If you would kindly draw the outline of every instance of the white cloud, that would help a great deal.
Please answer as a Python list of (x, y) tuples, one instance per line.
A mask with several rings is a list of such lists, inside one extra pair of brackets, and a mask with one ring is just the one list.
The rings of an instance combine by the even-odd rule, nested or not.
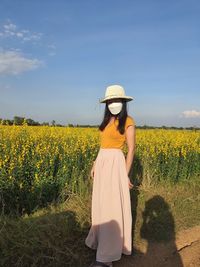
[(0, 38), (17, 38), (22, 41), (35, 41), (40, 39), (42, 35), (42, 33), (40, 33), (30, 32), (29, 30), (25, 29), (19, 29), (19, 27), (13, 23), (12, 23), (9, 21), (1, 27), (0, 28)]
[(20, 52), (16, 51), (11, 51), (13, 50), (7, 51), (1, 51), (0, 49), (0, 74), (12, 75), (16, 75), (22, 73), (26, 71), (33, 70), (39, 67), (43, 64), (43, 62), (37, 59), (32, 59), (24, 57)]
[(43, 33), (39, 32), (35, 32), (31, 31), (28, 29), (21, 28), (17, 25), (10, 21), (12, 20), (8, 19), (7, 20), (4, 24), (1, 25), (0, 23), (0, 43), (2, 39), (12, 43), (13, 39), (14, 41), (18, 41), (21, 43), (30, 43), (35, 45), (39, 45), (45, 47), (47, 52), (49, 56), (55, 56), (56, 54), (56, 46), (53, 44), (48, 44), (50, 45), (45, 44), (45, 42), (42, 43), (41, 40), (43, 36)]
[(198, 118), (199, 117), (200, 119), (200, 111), (192, 110), (188, 110), (183, 112), (182, 113), (185, 118)]
[(55, 56), (57, 54), (54, 52), (49, 52), (48, 55), (51, 56)]
[(55, 56), (56, 54), (56, 46), (54, 44), (50, 44), (47, 46), (50, 51), (49, 51), (48, 55), (51, 56)]
[(15, 28), (17, 28), (15, 24), (9, 23), (7, 24), (6, 24), (2, 27), (4, 27), (6, 31), (7, 30), (10, 31), (8, 30), (13, 31), (17, 29)]
[(16, 35), (17, 37), (21, 37), (22, 38), (23, 37), (23, 33), (21, 32), (17, 32)]
[(11, 84), (8, 84), (0, 83), (0, 91), (5, 90), (6, 91), (11, 89), (13, 88), (9, 85)]
[(48, 48), (52, 49), (56, 49), (56, 46), (54, 44), (50, 44), (49, 43)]

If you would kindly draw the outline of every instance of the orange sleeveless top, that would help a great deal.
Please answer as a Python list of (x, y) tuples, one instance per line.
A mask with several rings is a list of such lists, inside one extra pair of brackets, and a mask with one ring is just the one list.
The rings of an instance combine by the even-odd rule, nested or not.
[[(115, 120), (110, 124), (105, 127), (103, 131), (99, 130), (100, 132), (100, 148), (118, 148), (122, 149), (124, 145), (126, 139), (125, 137), (125, 131), (124, 133), (124, 134), (119, 134), (121, 133), (117, 130), (117, 126), (119, 122), (118, 118)], [(125, 130), (131, 125), (135, 125), (135, 121), (134, 120), (131, 116), (127, 116), (127, 118), (125, 124)]]

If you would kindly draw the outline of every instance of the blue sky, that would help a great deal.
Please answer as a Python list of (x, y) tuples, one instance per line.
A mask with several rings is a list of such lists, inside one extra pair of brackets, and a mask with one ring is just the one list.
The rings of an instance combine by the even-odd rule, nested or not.
[(200, 126), (200, 2), (192, 0), (172, 0), (166, 1), (156, 0), (124, 1), (112, 0), (69, 1), (37, 0), (32, 1), (18, 0), (13, 1), (1, 0), (0, 19), (0, 118), (7, 118), (12, 119), (15, 115), (33, 119), (40, 122), (54, 120), (58, 123), (66, 124), (70, 123), (87, 124), (99, 124), (103, 118), (104, 104), (99, 104), (99, 98), (103, 97), (107, 86), (113, 84), (119, 84), (123, 86), (127, 95), (131, 96), (135, 99), (128, 103), (128, 113), (135, 119), (136, 125), (173, 126)]

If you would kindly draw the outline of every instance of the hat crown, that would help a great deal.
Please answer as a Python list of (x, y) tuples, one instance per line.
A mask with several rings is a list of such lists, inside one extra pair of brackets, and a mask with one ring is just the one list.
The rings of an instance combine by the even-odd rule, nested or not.
[(119, 85), (113, 85), (109, 86), (106, 88), (105, 97), (116, 96), (122, 97), (125, 96), (125, 92), (123, 87)]

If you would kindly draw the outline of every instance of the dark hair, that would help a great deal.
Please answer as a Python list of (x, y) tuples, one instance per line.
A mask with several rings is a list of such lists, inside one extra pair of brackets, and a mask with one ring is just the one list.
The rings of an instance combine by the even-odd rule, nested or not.
[(125, 124), (127, 116), (128, 116), (127, 111), (127, 104), (126, 100), (122, 100), (122, 109), (119, 114), (113, 115), (108, 108), (108, 104), (106, 100), (106, 103), (104, 112), (104, 116), (103, 120), (98, 129), (102, 131), (103, 131), (107, 124), (109, 123), (111, 116), (114, 116), (119, 119), (119, 123), (117, 129), (120, 133), (120, 134), (124, 134), (125, 128)]

